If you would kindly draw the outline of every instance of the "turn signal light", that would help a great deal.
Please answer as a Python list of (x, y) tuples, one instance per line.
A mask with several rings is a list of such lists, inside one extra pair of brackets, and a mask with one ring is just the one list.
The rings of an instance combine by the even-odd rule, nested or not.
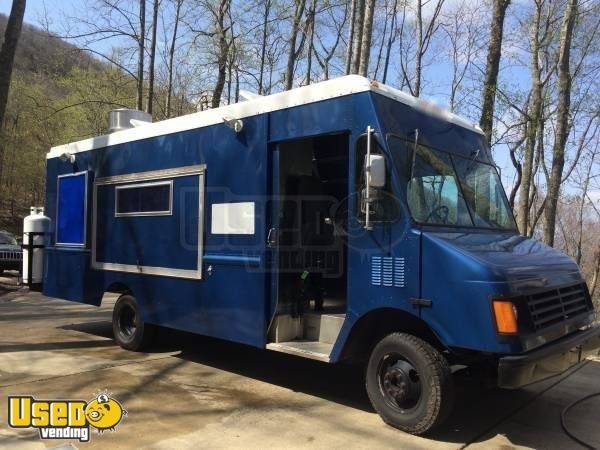
[(515, 305), (511, 302), (507, 301), (493, 300), (493, 306), (497, 328), (498, 332), (502, 334), (515, 334), (518, 332), (517, 317), (517, 311)]

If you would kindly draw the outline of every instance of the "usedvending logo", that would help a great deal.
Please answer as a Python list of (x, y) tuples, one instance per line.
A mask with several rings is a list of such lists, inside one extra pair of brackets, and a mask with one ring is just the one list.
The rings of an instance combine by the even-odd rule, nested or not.
[(90, 426), (96, 429), (99, 434), (107, 430), (115, 431), (116, 426), (120, 423), (123, 417), (127, 416), (127, 412), (117, 400), (111, 397), (108, 392), (104, 391), (88, 402), (79, 400), (37, 400), (30, 396), (8, 396), (8, 410), (9, 426), (16, 429), (31, 428), (39, 429), (40, 439), (77, 439), (82, 442), (88, 442), (90, 438)]

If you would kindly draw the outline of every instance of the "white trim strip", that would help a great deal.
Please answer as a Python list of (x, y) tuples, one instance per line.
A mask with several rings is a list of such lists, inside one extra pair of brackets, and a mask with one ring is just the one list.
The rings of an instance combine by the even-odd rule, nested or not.
[(481, 129), (467, 120), (423, 100), (401, 91), (357, 75), (350, 75), (301, 87), (295, 89), (238, 103), (136, 127), (63, 145), (52, 147), (47, 155), (48, 159), (58, 157), (65, 152), (72, 154), (129, 142), (205, 127), (223, 122), (225, 117), (239, 119), (353, 94), (370, 91), (375, 92), (481, 134)]
[(192, 270), (161, 267), (147, 266), (140, 266), (124, 264), (112, 263), (96, 262), (91, 266), (95, 269), (131, 273), (150, 275), (165, 276), (189, 279), (201, 279), (201, 270)]
[(98, 185), (113, 184), (152, 180), (170, 178), (180, 177), (197, 174), (204, 172), (206, 168), (206, 164), (197, 164), (199, 165), (194, 165), (175, 168), (141, 172), (105, 177), (96, 178), (94, 184)]

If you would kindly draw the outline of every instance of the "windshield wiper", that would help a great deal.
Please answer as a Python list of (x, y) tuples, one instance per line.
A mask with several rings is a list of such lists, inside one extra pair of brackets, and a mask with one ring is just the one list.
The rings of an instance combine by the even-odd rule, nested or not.
[(411, 164), (409, 181), (410, 180), (412, 180), (413, 176), (414, 168), (416, 160), (416, 155), (418, 143), (419, 133), (419, 129), (417, 128), (413, 131), (415, 132), (415, 136), (414, 145)]

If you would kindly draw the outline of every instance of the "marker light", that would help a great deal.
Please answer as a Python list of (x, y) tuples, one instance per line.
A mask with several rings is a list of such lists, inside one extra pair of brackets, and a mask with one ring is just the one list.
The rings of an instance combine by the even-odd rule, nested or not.
[(517, 311), (515, 306), (512, 302), (497, 300), (493, 300), (493, 306), (496, 323), (498, 332), (502, 334), (515, 334), (518, 332), (517, 317)]

